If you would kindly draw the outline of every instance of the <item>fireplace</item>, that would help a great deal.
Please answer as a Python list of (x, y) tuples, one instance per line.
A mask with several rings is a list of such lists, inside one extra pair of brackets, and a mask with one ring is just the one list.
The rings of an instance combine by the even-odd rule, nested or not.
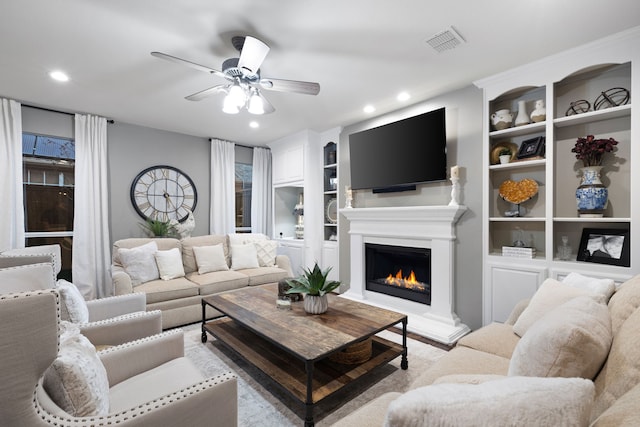
[(431, 250), (427, 248), (406, 247), (365, 243), (365, 273), (366, 289), (372, 291), (428, 305), (431, 303)]
[[(462, 323), (454, 310), (454, 286), (456, 223), (466, 209), (463, 205), (442, 206), (373, 207), (365, 208), (344, 208), (339, 211), (348, 219), (350, 271), (349, 289), (341, 296), (407, 314), (408, 318), (408, 330), (440, 342), (450, 345), (469, 332), (469, 327)], [(413, 270), (417, 280), (429, 286), (428, 303), (424, 302), (427, 295), (410, 291), (399, 297), (391, 294), (389, 286), (371, 290), (372, 282), (378, 285), (378, 280), (369, 280), (370, 269), (378, 269), (369, 265), (366, 259), (372, 248), (382, 249), (383, 253), (391, 249), (396, 253), (391, 258), (391, 268), (401, 267), (403, 281)], [(374, 273), (374, 279), (378, 279), (382, 274), (396, 276), (397, 272)], [(405, 266), (405, 261), (397, 261), (406, 256), (411, 259), (410, 266)], [(406, 295), (417, 296), (424, 299), (417, 302)], [(427, 264), (427, 270), (420, 266)]]

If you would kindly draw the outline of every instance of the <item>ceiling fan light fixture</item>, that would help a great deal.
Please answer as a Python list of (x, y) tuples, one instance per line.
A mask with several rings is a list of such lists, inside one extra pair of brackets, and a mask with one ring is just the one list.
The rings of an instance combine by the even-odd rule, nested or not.
[(238, 84), (234, 84), (230, 89), (225, 99), (225, 103), (229, 100), (228, 102), (232, 103), (239, 109), (245, 105), (246, 101), (246, 94), (244, 89)]
[(257, 115), (261, 115), (265, 113), (263, 99), (261, 95), (257, 90), (253, 89), (250, 97), (249, 98), (248, 105), (247, 109), (249, 113)]
[(240, 109), (235, 103), (229, 93), (224, 98), (222, 111), (227, 114), (238, 114), (240, 110)]

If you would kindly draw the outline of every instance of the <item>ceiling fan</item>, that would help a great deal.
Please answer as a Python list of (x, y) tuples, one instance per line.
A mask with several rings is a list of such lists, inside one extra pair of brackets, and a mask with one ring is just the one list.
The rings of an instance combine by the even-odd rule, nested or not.
[(236, 115), (243, 107), (251, 114), (263, 114), (275, 112), (275, 107), (261, 94), (260, 89), (314, 95), (319, 93), (320, 87), (319, 83), (269, 78), (262, 78), (260, 74), (260, 67), (270, 49), (265, 43), (251, 36), (237, 36), (232, 38), (232, 44), (240, 53), (239, 58), (229, 58), (223, 62), (221, 71), (163, 53), (154, 51), (150, 54), (159, 58), (186, 65), (192, 68), (212, 74), (225, 79), (227, 83), (214, 86), (185, 97), (189, 101), (198, 101), (218, 93), (225, 93), (223, 112)]

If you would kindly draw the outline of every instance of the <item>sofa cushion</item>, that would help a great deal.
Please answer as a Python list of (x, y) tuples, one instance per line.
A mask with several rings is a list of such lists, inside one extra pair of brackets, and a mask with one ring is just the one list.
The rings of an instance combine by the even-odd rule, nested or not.
[(75, 417), (106, 415), (109, 411), (109, 384), (106, 370), (97, 355), (95, 347), (81, 333), (77, 325), (62, 321), (61, 328), (60, 342), (58, 356), (46, 371), (43, 380), (43, 386), (50, 398), (64, 411)]
[(607, 409), (619, 398), (640, 382), (640, 333), (640, 309), (636, 309), (621, 326), (617, 334), (615, 333), (607, 361), (595, 380), (596, 390), (596, 398), (592, 415), (595, 418)]
[(198, 285), (200, 295), (206, 295), (229, 290), (237, 289), (248, 286), (249, 282), (249, 279), (247, 275), (231, 270), (219, 271), (202, 274), (195, 272), (188, 275), (187, 278)]
[(492, 354), (476, 350), (462, 346), (457, 346), (435, 362), (431, 367), (417, 377), (411, 384), (411, 388), (416, 388), (432, 384), (435, 380), (446, 375), (459, 374), (468, 374), (507, 375), (509, 366), (509, 359)]
[(257, 240), (253, 242), (253, 243), (256, 248), (258, 261), (260, 267), (271, 267), (275, 266), (275, 262), (277, 253), (278, 242), (271, 240)]
[(182, 240), (182, 248), (183, 264), (186, 274), (194, 272), (198, 270), (196, 259), (193, 251), (193, 247), (200, 246), (211, 246), (219, 244), (222, 244), (223, 249), (228, 266), (230, 262), (227, 239), (226, 235), (205, 235), (203, 236), (189, 237)]
[(193, 250), (196, 262), (198, 268), (197, 272), (200, 274), (204, 274), (210, 272), (229, 270), (224, 252), (223, 244), (216, 244), (218, 245), (202, 246), (194, 246)]
[(242, 269), (240, 272), (248, 277), (249, 281), (249, 286), (261, 285), (271, 283), (276, 283), (285, 278), (288, 278), (289, 276), (288, 272), (278, 267), (261, 267), (257, 268)]
[(156, 280), (144, 283), (135, 288), (137, 292), (144, 292), (146, 295), (146, 301), (147, 305), (153, 303), (192, 296), (197, 296), (199, 293), (198, 285), (190, 281), (183, 277), (174, 279), (166, 281), (160, 280)]
[(136, 286), (149, 281), (160, 278), (156, 262), (154, 256), (158, 249), (157, 245), (155, 241), (151, 241), (141, 246), (130, 248), (120, 248), (118, 252), (122, 265), (129, 276), (130, 276), (132, 285)]
[(605, 301), (609, 301), (609, 300), (615, 291), (615, 282), (611, 279), (602, 279), (585, 276), (576, 272), (572, 272), (562, 279), (562, 283), (565, 284), (594, 292), (594, 293), (603, 295)]
[(246, 243), (248, 244), (234, 245), (230, 245), (231, 259), (231, 269), (235, 270), (239, 270), (259, 267), (256, 248), (253, 243)]
[(264, 234), (260, 233), (230, 233), (227, 237), (230, 246), (233, 245), (252, 243), (256, 241), (261, 241), (268, 240), (268, 236)]
[(637, 275), (620, 285), (618, 289), (611, 298), (608, 304), (612, 322), (612, 327), (614, 335), (615, 336), (622, 325), (632, 313), (634, 313), (639, 306), (640, 308), (640, 275)]
[(463, 337), (458, 341), (457, 345), (472, 348), (481, 351), (497, 355), (506, 358), (511, 358), (513, 352), (520, 339), (520, 337), (514, 333), (511, 325), (494, 322), (479, 329)]
[(600, 369), (608, 354), (612, 339), (610, 315), (605, 304), (594, 301), (590, 296), (581, 296), (568, 301), (545, 315), (531, 326), (520, 340), (516, 347), (510, 362), (509, 376), (562, 377), (580, 377), (592, 380)]
[(491, 426), (586, 426), (589, 419), (590, 410), (594, 395), (594, 387), (591, 381), (575, 378), (546, 378), (512, 377), (476, 384), (438, 384), (411, 390), (390, 403), (384, 424), (395, 427), (408, 426), (461, 426), (466, 425)]
[(60, 294), (65, 310), (60, 310), (65, 312), (71, 322), (83, 324), (89, 322), (89, 313), (86, 301), (76, 286), (64, 279), (61, 279), (56, 282), (56, 287)]
[(174, 248), (182, 249), (180, 240), (173, 238), (127, 238), (113, 242), (112, 259), (113, 264), (119, 267), (123, 267), (119, 254), (119, 248), (127, 248), (129, 249), (141, 246), (150, 242), (155, 242), (159, 250), (166, 250)]
[(569, 300), (578, 296), (587, 295), (597, 296), (593, 292), (564, 284), (554, 279), (547, 278), (533, 296), (528, 306), (519, 317), (513, 326), (513, 330), (518, 336), (522, 337), (526, 332), (528, 328), (544, 315), (558, 306)]
[(640, 402), (640, 383), (619, 398), (603, 413), (595, 420), (591, 427), (609, 427), (632, 426), (640, 426), (640, 413), (638, 410), (638, 402)]
[(159, 272), (160, 278), (164, 281), (186, 276), (183, 268), (181, 252), (178, 248), (174, 248), (164, 251), (157, 251), (154, 255)]

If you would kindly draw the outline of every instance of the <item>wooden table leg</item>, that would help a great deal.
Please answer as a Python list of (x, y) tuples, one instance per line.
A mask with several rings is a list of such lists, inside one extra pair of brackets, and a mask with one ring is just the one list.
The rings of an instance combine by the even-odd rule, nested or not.
[(307, 394), (305, 406), (305, 427), (314, 427), (313, 412), (313, 377), (314, 361), (305, 361), (305, 367), (307, 375)]
[(202, 314), (201, 335), (201, 342), (206, 344), (207, 340), (207, 335), (205, 329), (204, 329), (206, 321), (206, 305), (207, 305), (204, 300), (201, 300), (202, 310)]
[(407, 354), (408, 356), (407, 343), (407, 318), (406, 318), (402, 321), (403, 327), (403, 351), (401, 363), (401, 367), (404, 371), (408, 369), (408, 361)]

